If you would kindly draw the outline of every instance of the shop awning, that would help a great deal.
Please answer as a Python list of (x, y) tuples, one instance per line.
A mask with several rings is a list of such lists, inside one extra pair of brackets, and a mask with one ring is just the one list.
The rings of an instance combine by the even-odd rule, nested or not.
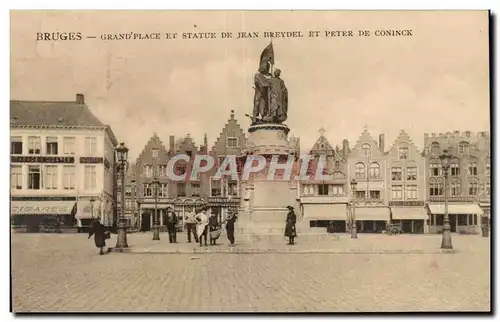
[(11, 215), (71, 215), (75, 206), (75, 201), (11, 201)]
[(356, 207), (355, 210), (355, 219), (358, 221), (362, 220), (365, 221), (388, 221), (390, 218), (390, 209), (386, 207)]
[(424, 207), (418, 206), (420, 207), (395, 207), (391, 208), (392, 210), (392, 218), (395, 220), (424, 220), (428, 219), (428, 215), (426, 210)]
[(85, 219), (100, 218), (101, 216), (100, 206), (100, 201), (96, 201), (93, 206), (93, 217), (92, 214), (92, 208), (89, 201), (87, 200), (83, 200), (85, 201), (78, 201), (77, 206), (77, 212), (75, 216), (75, 218), (80, 219)]
[(345, 221), (347, 217), (346, 212), (346, 204), (303, 204), (304, 214), (304, 220), (340, 220)]
[[(480, 208), (478, 204), (474, 203), (461, 204), (455, 203), (448, 203), (448, 214), (476, 214), (481, 215), (485, 212)], [(434, 203), (436, 204), (428, 204), (429, 209), (432, 214), (445, 214), (445, 208), (444, 203), (438, 203), (440, 204)]]

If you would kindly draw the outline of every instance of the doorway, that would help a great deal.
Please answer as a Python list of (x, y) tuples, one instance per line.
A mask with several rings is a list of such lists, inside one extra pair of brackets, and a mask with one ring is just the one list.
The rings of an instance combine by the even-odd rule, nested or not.
[(150, 231), (151, 229), (151, 221), (150, 223), (151, 217), (150, 219), (151, 215), (150, 213), (144, 213), (142, 214), (141, 223), (141, 227), (140, 231)]

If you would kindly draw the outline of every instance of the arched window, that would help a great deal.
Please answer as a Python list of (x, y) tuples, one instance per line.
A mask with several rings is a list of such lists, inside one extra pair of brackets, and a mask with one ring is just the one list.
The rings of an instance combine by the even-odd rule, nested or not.
[(429, 175), (432, 177), (437, 177), (442, 175), (442, 165), (440, 161), (434, 159), (433, 161), (432, 159), (429, 165)]
[(431, 147), (431, 152), (432, 154), (436, 154), (440, 153), (440, 144), (437, 142), (432, 142)]
[(451, 176), (460, 176), (460, 163), (458, 159), (456, 158), (455, 158), (451, 160), (450, 171)]
[(461, 183), (460, 179), (455, 179), (451, 182), (450, 186), (451, 192), (451, 196), (457, 196), (461, 195), (462, 190), (461, 189)]
[(468, 154), (469, 143), (464, 141), (463, 141), (459, 143), (458, 148), (458, 153), (461, 154)]
[(359, 179), (362, 179), (366, 178), (366, 168), (364, 164), (360, 162), (355, 165), (355, 177)]
[(469, 182), (469, 194), (470, 196), (474, 196), (478, 195), (479, 189), (479, 181), (475, 178), (471, 178)]
[(370, 144), (366, 143), (362, 145), (362, 148), (364, 157), (369, 159), (371, 157), (371, 153)]
[(370, 164), (370, 178), (379, 178), (380, 176), (380, 165), (378, 163), (374, 162)]

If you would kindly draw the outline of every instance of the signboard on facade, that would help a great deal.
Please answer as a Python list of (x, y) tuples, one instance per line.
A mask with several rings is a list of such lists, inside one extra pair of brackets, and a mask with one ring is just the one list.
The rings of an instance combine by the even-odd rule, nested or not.
[(73, 157), (51, 156), (11, 156), (11, 162), (14, 163), (66, 163), (66, 164), (75, 162), (75, 158)]
[(104, 162), (104, 158), (100, 157), (80, 157), (80, 163), (85, 164), (99, 164)]
[(420, 201), (415, 200), (411, 201), (389, 201), (389, 206), (392, 207), (423, 207), (424, 205), (424, 201)]
[(51, 203), (47, 205), (39, 204), (30, 203), (26, 202), (27, 203), (15, 203), (11, 204), (11, 213), (14, 215), (70, 215), (74, 207), (74, 202), (67, 202)]

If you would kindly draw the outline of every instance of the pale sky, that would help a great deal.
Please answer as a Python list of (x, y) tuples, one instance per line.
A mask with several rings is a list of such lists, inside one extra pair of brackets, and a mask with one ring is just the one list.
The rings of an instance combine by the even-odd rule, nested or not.
[[(251, 114), (253, 101), (253, 78), (258, 66), (260, 54), (270, 41), (265, 38), (247, 39), (99, 40), (102, 33), (198, 32), (281, 31), (302, 31), (305, 37), (273, 39), (276, 68), (280, 68), (289, 92), (289, 110), (287, 123), (293, 134), (300, 137), (302, 151), (310, 149), (319, 135), (318, 130), (324, 126), (327, 138), (334, 147), (347, 137), (353, 147), (366, 124), (375, 139), (380, 132), (386, 135), (386, 150), (390, 147), (402, 128), (422, 150), (424, 132), (471, 131), (488, 131), (490, 126), (489, 101), (488, 32), (488, 13), (484, 11), (467, 12), (461, 11), (380, 12), (346, 11), (327, 12), (313, 11), (296, 12), (229, 11), (192, 12), (186, 11), (101, 12), (84, 11), (80, 12), (12, 12), (11, 17), (11, 100), (75, 100), (75, 93), (84, 93), (86, 101), (93, 113), (112, 128), (118, 139), (129, 146), (132, 159), (137, 157), (151, 135), (156, 132), (168, 147), (168, 135), (180, 137), (190, 133), (197, 145), (203, 144), (203, 136), (206, 132), (211, 148), (233, 109), (240, 124), (246, 130), (250, 124), (244, 113)], [(369, 30), (373, 32), (379, 29), (412, 29), (413, 37), (374, 37), (324, 38), (324, 30)], [(84, 41), (36, 42), (36, 32), (82, 32)], [(307, 38), (308, 30), (321, 30), (321, 38)], [(95, 35), (97, 39), (84, 39)]]

